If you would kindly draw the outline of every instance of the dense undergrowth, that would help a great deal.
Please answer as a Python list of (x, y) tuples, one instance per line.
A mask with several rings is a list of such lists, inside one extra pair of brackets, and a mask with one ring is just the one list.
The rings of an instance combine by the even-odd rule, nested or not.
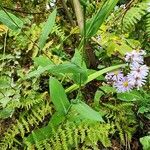
[[(139, 150), (137, 149), (150, 150), (150, 78), (148, 70), (150, 65), (150, 0), (134, 0), (130, 1), (118, 0), (103, 0), (99, 1), (93, 0), (68, 0), (30, 1), (18, 0), (16, 3), (9, 0), (4, 1), (0, 0), (0, 104), (0, 150), (21, 150), (25, 149), (30, 150), (62, 150), (85, 149), (102, 150), (106, 149), (121, 150)], [(138, 66), (138, 74), (136, 69)], [(121, 71), (121, 77), (119, 76)]]

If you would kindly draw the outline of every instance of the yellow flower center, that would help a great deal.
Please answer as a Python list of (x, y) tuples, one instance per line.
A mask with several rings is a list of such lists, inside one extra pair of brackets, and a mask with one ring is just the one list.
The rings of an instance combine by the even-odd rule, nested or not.
[(123, 84), (124, 87), (127, 87), (128, 85), (128, 81), (125, 81)]

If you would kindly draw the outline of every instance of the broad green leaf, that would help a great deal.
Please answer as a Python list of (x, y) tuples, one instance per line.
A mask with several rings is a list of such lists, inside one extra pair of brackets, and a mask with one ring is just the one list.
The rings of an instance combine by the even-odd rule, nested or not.
[(53, 64), (53, 62), (45, 56), (38, 56), (40, 57), (36, 57), (34, 58), (34, 62), (35, 64), (40, 66), (43, 67)]
[(99, 90), (97, 90), (94, 97), (94, 104), (95, 106), (99, 106), (100, 99), (104, 94), (105, 93)]
[(49, 81), (49, 85), (50, 95), (52, 101), (55, 106), (56, 111), (57, 111), (61, 113), (66, 114), (70, 106), (70, 102), (69, 102), (65, 93), (65, 91), (60, 82), (56, 79), (51, 77)]
[(46, 22), (41, 34), (40, 38), (39, 39), (39, 47), (41, 51), (44, 47), (49, 34), (50, 34), (52, 30), (55, 23), (56, 13), (57, 13), (56, 8), (50, 15), (48, 18), (47, 22)]
[(130, 91), (132, 92), (119, 93), (118, 92), (117, 97), (119, 100), (131, 102), (129, 101), (134, 101), (143, 100), (141, 99), (145, 100), (144, 99), (141, 94), (137, 91)]
[(111, 41), (109, 41), (108, 44), (107, 49), (106, 47), (107, 54), (109, 57), (117, 51), (115, 49), (117, 44)]
[(86, 65), (79, 51), (79, 50), (76, 49), (73, 57), (71, 60), (71, 62), (79, 66), (85, 68), (83, 69), (87, 69)]
[(21, 20), (17, 17), (11, 13), (3, 11), (4, 10), (0, 10), (0, 22), (7, 26), (9, 28), (15, 31), (17, 31), (23, 27), (23, 21)]
[(104, 92), (108, 94), (109, 93), (115, 93), (116, 91), (116, 89), (114, 87), (107, 85), (103, 86), (101, 86), (100, 89), (104, 91)]
[[(122, 64), (120, 65), (112, 66), (98, 71), (88, 76), (88, 79), (85, 84), (86, 84), (95, 79), (102, 75), (102, 74), (115, 70), (119, 68), (127, 66), (125, 65), (127, 64)], [(73, 84), (73, 85), (66, 89), (65, 92), (68, 93), (73, 91), (79, 88), (80, 87), (76, 84)]]
[(148, 136), (147, 136), (140, 138), (140, 141), (143, 147), (143, 150), (150, 150), (150, 135)]
[[(85, 72), (81, 74), (80, 72), (80, 74), (77, 72), (73, 74), (73, 78), (76, 83), (79, 84), (80, 84), (80, 81), (81, 83), (81, 84), (85, 82), (86, 81), (88, 77), (86, 64), (85, 63), (82, 59), (83, 59), (79, 51), (78, 51), (76, 48), (75, 53), (72, 59), (71, 60), (72, 63), (75, 64), (80, 67), (84, 69), (82, 70), (85, 70)], [(81, 77), (81, 81), (80, 80)]]
[(102, 118), (101, 114), (98, 112), (94, 110), (86, 104), (82, 102), (74, 104), (72, 104), (72, 109), (75, 109), (79, 115), (83, 117), (85, 119), (96, 121), (104, 122), (104, 120)]
[(124, 55), (128, 52), (130, 52), (134, 49), (132, 47), (123, 42), (119, 45), (119, 43), (114, 43), (116, 44), (115, 47), (115, 51), (117, 52), (118, 51), (121, 55), (126, 56)]
[(119, 0), (107, 0), (103, 6), (101, 7), (103, 8), (99, 8), (99, 9), (95, 15), (91, 19), (87, 24), (87, 37), (89, 38), (95, 35), (96, 33), (99, 29), (99, 28), (108, 16), (115, 6)]
[(49, 65), (44, 67), (40, 67), (36, 70), (31, 72), (27, 75), (27, 78), (29, 78), (41, 75), (43, 73), (46, 71), (48, 71), (50, 73), (54, 73), (52, 74), (59, 73), (72, 73), (74, 74), (79, 73), (83, 74), (84, 77), (86, 77), (86, 70), (85, 70), (74, 64), (70, 63), (64, 63), (66, 64), (54, 65)]

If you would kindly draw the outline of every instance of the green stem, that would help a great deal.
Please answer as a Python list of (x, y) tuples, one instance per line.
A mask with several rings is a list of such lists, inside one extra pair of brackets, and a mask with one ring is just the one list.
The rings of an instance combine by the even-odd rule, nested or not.
[(76, 16), (78, 24), (80, 31), (81, 34), (84, 26), (84, 19), (82, 10), (81, 5), (79, 1), (80, 0), (73, 0), (74, 9)]
[[(83, 41), (83, 45), (81, 53), (82, 60), (81, 61), (81, 68), (83, 65), (84, 59), (84, 55), (86, 47), (86, 6), (83, 6), (83, 36), (82, 37)], [(81, 87), (82, 81), (81, 82), (82, 78), (82, 74), (80, 72), (80, 78), (79, 91), (81, 91)]]
[[(91, 81), (95, 79), (101, 75), (108, 72), (115, 70), (119, 68), (127, 66), (127, 64), (122, 64), (120, 65), (112, 66), (98, 71), (88, 76), (88, 79), (84, 85), (85, 85)], [(65, 92), (68, 93), (72, 92), (73, 91), (78, 89), (79, 87), (79, 85), (75, 84), (73, 84), (73, 85), (66, 89)]]

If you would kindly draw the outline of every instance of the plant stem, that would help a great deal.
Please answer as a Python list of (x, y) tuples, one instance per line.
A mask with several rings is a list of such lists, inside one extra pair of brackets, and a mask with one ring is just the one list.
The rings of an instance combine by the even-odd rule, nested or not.
[(80, 31), (81, 34), (84, 26), (84, 18), (82, 10), (81, 5), (79, 1), (80, 0), (73, 0), (74, 9), (76, 16), (78, 24)]
[(66, 12), (66, 16), (67, 15), (70, 22), (73, 27), (75, 26), (75, 24), (71, 15), (66, 4), (65, 0), (62, 0), (62, 3), (64, 8)]
[[(81, 68), (83, 65), (84, 60), (84, 56), (86, 45), (86, 6), (83, 6), (83, 36), (82, 37), (83, 41), (83, 45), (81, 53), (81, 59), (82, 57), (81, 64)], [(80, 80), (79, 91), (81, 91), (82, 79), (82, 75), (80, 72)]]

